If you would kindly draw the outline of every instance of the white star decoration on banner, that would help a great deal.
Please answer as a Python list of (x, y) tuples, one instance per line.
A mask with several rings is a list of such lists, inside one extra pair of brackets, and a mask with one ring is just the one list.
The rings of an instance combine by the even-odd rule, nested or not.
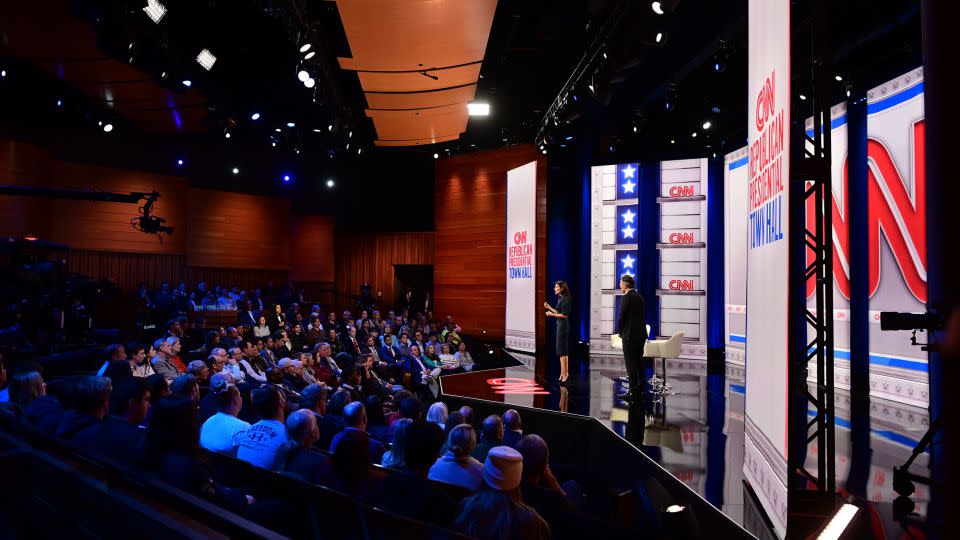
[(633, 267), (635, 260), (629, 254), (622, 258), (621, 261), (624, 268), (633, 268)]
[(624, 238), (633, 238), (634, 236), (635, 229), (628, 224), (627, 226), (622, 229), (621, 230), (623, 234)]
[(634, 187), (637, 185), (629, 180), (626, 181), (628, 182), (623, 183), (622, 186), (624, 193), (634, 193)]
[(627, 209), (627, 211), (621, 214), (622, 220), (623, 218), (624, 223), (634, 223), (634, 219), (636, 215), (637, 214), (633, 213), (630, 209)]
[(630, 178), (635, 178), (634, 174), (637, 169), (631, 165), (627, 165), (627, 166), (622, 168), (621, 170), (625, 179)]

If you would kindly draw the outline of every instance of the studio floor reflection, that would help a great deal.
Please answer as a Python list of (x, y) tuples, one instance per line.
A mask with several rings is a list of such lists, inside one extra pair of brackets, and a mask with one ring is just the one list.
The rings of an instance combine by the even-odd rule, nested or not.
[[(744, 524), (744, 402), (746, 390), (743, 367), (733, 364), (709, 373), (705, 361), (679, 359), (667, 361), (665, 382), (673, 388), (660, 402), (630, 406), (619, 397), (626, 389), (620, 378), (624, 373), (608, 360), (581, 361), (575, 377), (565, 386), (535, 377), (530, 358), (521, 366), (444, 378), (445, 393), (594, 417), (631, 443), (698, 494), (740, 524)], [(924, 409), (873, 398), (857, 412), (861, 421), (851, 421), (852, 411), (849, 392), (837, 389), (837, 487), (866, 502), (875, 537), (896, 538), (905, 536), (901, 525), (894, 517), (892, 503), (897, 496), (893, 489), (893, 467), (904, 463), (929, 426), (929, 413)], [(918, 485), (914, 495), (915, 511), (921, 519), (926, 513), (930, 494), (926, 486)], [(928, 474), (929, 453), (918, 456), (911, 470), (919, 474)], [(816, 473), (816, 446), (809, 446), (806, 459), (807, 470)]]

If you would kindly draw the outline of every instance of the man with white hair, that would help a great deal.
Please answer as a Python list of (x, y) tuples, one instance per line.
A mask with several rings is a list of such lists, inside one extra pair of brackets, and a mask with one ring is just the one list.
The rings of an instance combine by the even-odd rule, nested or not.
[(298, 476), (307, 482), (320, 483), (329, 469), (329, 459), (312, 448), (319, 438), (319, 430), (316, 415), (310, 409), (298, 409), (287, 418), (286, 425), (290, 440), (284, 471)]
[(162, 375), (166, 379), (168, 383), (173, 381), (178, 377), (183, 374), (171, 360), (172, 353), (167, 339), (160, 338), (154, 342), (155, 355), (151, 360), (151, 365), (156, 373)]

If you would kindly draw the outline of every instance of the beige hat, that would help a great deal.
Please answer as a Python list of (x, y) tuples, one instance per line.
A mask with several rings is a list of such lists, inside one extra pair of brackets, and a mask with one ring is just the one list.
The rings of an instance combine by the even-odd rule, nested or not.
[(505, 491), (512, 490), (519, 486), (521, 480), (523, 464), (521, 454), (514, 449), (506, 446), (498, 446), (491, 449), (488, 454), (483, 471), (483, 478), (488, 485), (496, 490)]

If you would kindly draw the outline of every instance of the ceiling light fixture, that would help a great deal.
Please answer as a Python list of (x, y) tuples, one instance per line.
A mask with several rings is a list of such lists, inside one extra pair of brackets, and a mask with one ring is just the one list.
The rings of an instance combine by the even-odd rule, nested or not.
[(656, 36), (655, 37), (655, 42), (658, 43), (662, 43), (663, 41), (665, 36), (663, 32), (657, 32)]
[(305, 53), (310, 49), (312, 45), (309, 43), (307, 43), (300, 47), (299, 52), (301, 53)]
[(217, 57), (211, 53), (208, 49), (204, 48), (198, 55), (196, 59), (198, 63), (208, 71), (210, 71), (216, 62), (217, 61)]
[(231, 136), (230, 132), (225, 132), (225, 138), (230, 139), (231, 137)]
[(159, 24), (161, 20), (165, 15), (167, 11), (166, 7), (162, 3), (157, 0), (147, 0), (147, 5), (142, 9), (150, 18), (154, 23)]
[(297, 75), (298, 79), (302, 82), (304, 82), (309, 79), (311, 78), (309, 73), (305, 70), (300, 70)]
[(112, 131), (113, 129), (113, 125), (110, 123), (105, 123), (107, 124), (103, 125), (103, 131), (108, 133)]
[(186, 79), (182, 81), (183, 86), (190, 88), (192, 85), (192, 81), (188, 79)]
[(289, 122), (286, 124), (288, 128), (292, 128), (296, 127), (296, 124), (293, 122)]
[(468, 116), (489, 116), (490, 112), (490, 107), (489, 103), (477, 102), (467, 102)]
[(712, 125), (710, 121), (706, 121), (702, 124), (702, 128), (705, 130), (709, 130)]
[(239, 170), (237, 167), (235, 167), (232, 169), (232, 173), (235, 175), (238, 175), (240, 171)]
[(260, 113), (256, 112), (251, 115), (251, 120), (255, 121), (259, 120), (261, 116)]
[(313, 78), (309, 78), (303, 83), (306, 88), (313, 88), (315, 85), (315, 81)]
[(657, 1), (655, 1), (651, 3), (651, 7), (654, 13), (658, 15), (663, 15), (664, 13), (661, 2)]
[(434, 159), (438, 159), (439, 157), (439, 153), (434, 153), (433, 155)]
[(326, 186), (329, 188), (333, 188), (335, 184), (335, 181), (331, 178), (326, 181)]
[(308, 52), (304, 57), (305, 60), (309, 60), (315, 56), (316, 54), (315, 50), (310, 52)]

